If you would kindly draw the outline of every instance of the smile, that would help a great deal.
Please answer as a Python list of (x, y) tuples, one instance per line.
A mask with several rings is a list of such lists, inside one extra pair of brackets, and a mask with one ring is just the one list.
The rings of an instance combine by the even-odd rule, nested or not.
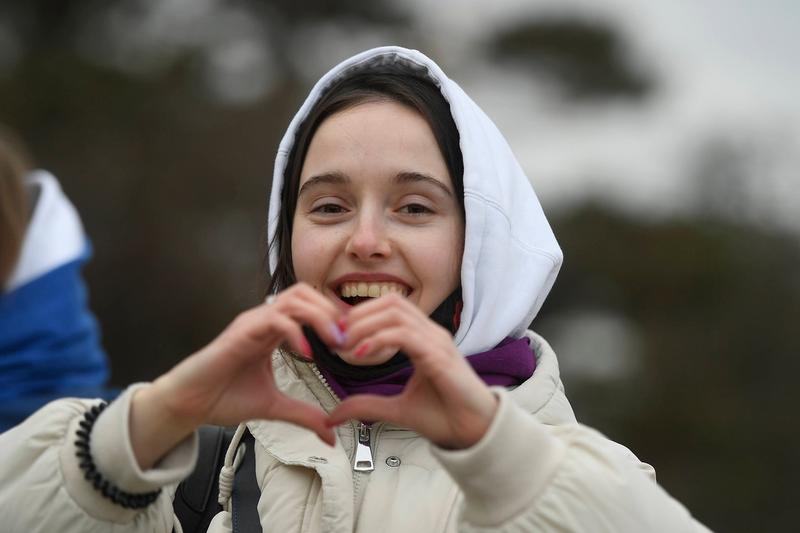
[(406, 298), (409, 292), (409, 288), (402, 284), (396, 282), (386, 281), (376, 282), (354, 281), (347, 281), (338, 286), (337, 291), (342, 300), (351, 305), (355, 305), (369, 299), (375, 298), (389, 294), (398, 294)]

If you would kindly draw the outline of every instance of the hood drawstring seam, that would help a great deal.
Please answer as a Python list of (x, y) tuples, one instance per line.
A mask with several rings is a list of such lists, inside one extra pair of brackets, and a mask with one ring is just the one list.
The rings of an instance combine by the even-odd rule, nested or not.
[(223, 466), (220, 471), (218, 487), (218, 503), (222, 506), (224, 511), (230, 512), (230, 503), (233, 487), (235, 474), (244, 457), (245, 451), (245, 445), (240, 446), (241, 440), (243, 435), (246, 430), (246, 424), (243, 423), (238, 426), (236, 431), (227, 450)]

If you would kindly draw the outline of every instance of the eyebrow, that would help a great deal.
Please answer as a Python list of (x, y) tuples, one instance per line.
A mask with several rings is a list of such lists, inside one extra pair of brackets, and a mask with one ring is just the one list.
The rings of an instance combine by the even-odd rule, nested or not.
[[(395, 184), (426, 183), (435, 186), (448, 196), (453, 197), (452, 191), (443, 183), (439, 180), (425, 174), (413, 171), (405, 171), (397, 174), (392, 180)], [(308, 179), (300, 188), (298, 194), (298, 198), (302, 196), (307, 191), (317, 186), (325, 184), (342, 185), (350, 183), (350, 178), (341, 172), (335, 171), (314, 176)]]
[(396, 175), (393, 181), (397, 184), (416, 183), (427, 183), (433, 185), (443, 191), (448, 197), (453, 197), (452, 191), (442, 182), (430, 176), (417, 172), (410, 171), (412, 172), (401, 172)]
[(308, 179), (300, 188), (298, 194), (298, 199), (306, 192), (316, 186), (327, 184), (341, 185), (350, 183), (350, 179), (345, 174), (336, 171), (313, 176)]

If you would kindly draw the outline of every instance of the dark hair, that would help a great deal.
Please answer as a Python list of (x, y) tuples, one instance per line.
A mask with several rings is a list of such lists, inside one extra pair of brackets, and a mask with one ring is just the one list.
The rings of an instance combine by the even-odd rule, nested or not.
[(28, 220), (28, 208), (23, 181), (23, 176), (29, 169), (26, 155), (19, 139), (11, 132), (0, 126), (0, 244), (0, 293), (5, 282), (15, 267), (22, 244)]
[(299, 189), (300, 175), (308, 148), (315, 133), (324, 120), (336, 113), (364, 103), (380, 101), (392, 101), (406, 105), (420, 113), (430, 126), (446, 164), (463, 214), (464, 207), (463, 190), (463, 160), (459, 145), (460, 137), (450, 111), (449, 105), (438, 88), (431, 80), (396, 66), (383, 66), (379, 70), (375, 69), (350, 75), (333, 84), (315, 104), (296, 132), (295, 141), (286, 165), (281, 193), (281, 210), (278, 217), (276, 232), (268, 249), (277, 249), (277, 266), (267, 286), (267, 294), (274, 294), (296, 282), (291, 253), (291, 239)]

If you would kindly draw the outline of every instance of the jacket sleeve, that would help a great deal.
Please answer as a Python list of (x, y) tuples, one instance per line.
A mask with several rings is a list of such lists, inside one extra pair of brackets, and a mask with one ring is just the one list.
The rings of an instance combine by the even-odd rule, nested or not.
[(197, 453), (197, 436), (187, 438), (150, 470), (141, 471), (133, 455), (128, 430), (128, 415), (132, 394), (141, 384), (128, 389), (101, 414), (92, 429), (90, 441), (92, 456), (99, 472), (121, 490), (135, 494), (164, 488), (155, 503), (141, 510), (126, 509), (105, 498), (85, 479), (76, 456), (75, 433), (85, 411), (98, 401), (73, 399), (58, 400), (43, 407), (21, 424), (0, 435), (0, 514), (3, 518), (3, 531), (14, 532), (143, 532), (171, 532), (175, 524), (172, 501), (177, 484), (193, 470)]
[(499, 402), (498, 412), (487, 433), (476, 445), (466, 450), (450, 451), (434, 447), (433, 453), (461, 488), (463, 496), (460, 506), (458, 532), (530, 532), (602, 531), (619, 533), (648, 531), (676, 533), (705, 532), (710, 531), (692, 518), (688, 511), (657, 484), (652, 467), (641, 462), (626, 448), (609, 440), (594, 430), (582, 425), (546, 426), (516, 405), (503, 390), (495, 389)]

